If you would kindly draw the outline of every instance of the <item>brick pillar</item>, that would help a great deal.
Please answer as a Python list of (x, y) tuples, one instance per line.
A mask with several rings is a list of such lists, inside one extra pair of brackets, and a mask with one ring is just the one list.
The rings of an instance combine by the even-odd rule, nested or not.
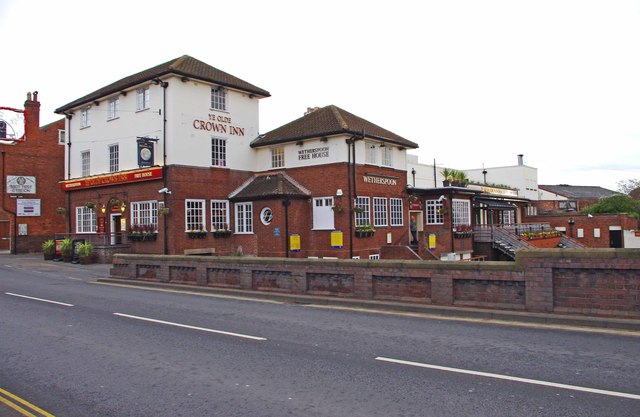
[(524, 274), (526, 289), (526, 295), (525, 303), (527, 311), (538, 312), (552, 312), (554, 308), (553, 289), (553, 275), (552, 268), (545, 265), (541, 260), (525, 262)]
[(453, 280), (450, 274), (445, 273), (442, 271), (434, 271), (431, 280), (431, 300), (433, 304), (444, 305), (453, 305)]

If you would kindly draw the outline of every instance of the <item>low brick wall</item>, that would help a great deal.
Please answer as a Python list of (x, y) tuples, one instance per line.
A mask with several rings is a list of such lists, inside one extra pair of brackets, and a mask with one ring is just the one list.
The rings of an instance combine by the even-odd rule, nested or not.
[(470, 262), (391, 260), (341, 260), (192, 256), (175, 256), (114, 254), (111, 276), (115, 278), (259, 291), (392, 301), (451, 306), (464, 306), (529, 311), (640, 318), (640, 249), (540, 249), (519, 252), (515, 262)]

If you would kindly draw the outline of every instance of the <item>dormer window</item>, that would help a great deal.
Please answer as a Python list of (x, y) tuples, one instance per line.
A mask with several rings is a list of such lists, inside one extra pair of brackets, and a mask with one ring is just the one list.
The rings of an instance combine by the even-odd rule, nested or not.
[(225, 89), (221, 87), (211, 88), (211, 109), (216, 110), (227, 111), (227, 94)]

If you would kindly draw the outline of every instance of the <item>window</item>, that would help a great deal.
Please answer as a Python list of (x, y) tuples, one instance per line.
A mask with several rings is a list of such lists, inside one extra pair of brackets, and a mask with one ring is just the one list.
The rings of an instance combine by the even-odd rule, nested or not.
[(211, 161), (212, 166), (218, 166), (222, 167), (226, 166), (226, 140), (218, 138), (212, 138), (212, 163)]
[(85, 206), (76, 207), (76, 233), (96, 233), (97, 228), (97, 224), (96, 215), (95, 211)]
[(444, 224), (443, 204), (441, 201), (435, 200), (426, 200), (426, 224)]
[(58, 143), (61, 144), (65, 144), (66, 142), (66, 134), (65, 130), (58, 129)]
[(387, 199), (385, 198), (374, 197), (373, 200), (374, 225), (376, 227), (387, 226)]
[(333, 197), (319, 197), (313, 199), (313, 230), (334, 230), (334, 217), (333, 206), (334, 204)]
[(282, 147), (276, 147), (271, 149), (271, 160), (272, 164), (271, 165), (272, 168), (277, 168), (284, 167), (284, 148)]
[(149, 97), (150, 99), (149, 87), (144, 88), (138, 89), (136, 95), (137, 99), (136, 103), (136, 108), (138, 111), (148, 109), (149, 107)]
[(119, 171), (119, 144), (109, 145), (109, 172), (115, 172)]
[(110, 99), (108, 103), (108, 120), (114, 119), (119, 117), (119, 98), (113, 98), (115, 99)]
[(374, 144), (370, 142), (365, 142), (365, 148), (366, 146), (365, 155), (365, 162), (371, 164), (377, 164), (377, 152), (375, 144)]
[(219, 110), (226, 111), (228, 106), (226, 104), (227, 100), (227, 94), (225, 89), (221, 87), (211, 88), (211, 108), (215, 110)]
[(246, 203), (239, 203), (235, 204), (235, 213), (236, 233), (241, 234), (248, 234), (253, 233), (252, 212), (252, 205), (251, 201)]
[(355, 226), (362, 226), (371, 224), (370, 219), (370, 201), (369, 197), (356, 197), (355, 206)]
[(205, 200), (185, 200), (185, 221), (186, 231), (193, 230), (206, 230), (205, 223), (204, 210), (205, 204)]
[(260, 217), (261, 221), (264, 225), (268, 225), (272, 222), (273, 218), (273, 213), (271, 208), (269, 207), (265, 207), (261, 210)]
[(390, 198), (390, 226), (403, 226), (403, 200), (399, 198)]
[(83, 128), (89, 127), (91, 124), (90, 113), (90, 109), (91, 108), (87, 107), (81, 110), (81, 122), (80, 127)]
[(90, 151), (86, 150), (88, 151), (85, 151), (81, 152), (81, 174), (84, 178), (84, 176), (89, 176), (90, 174)]
[(565, 201), (558, 201), (558, 208), (561, 210), (571, 211), (575, 211), (577, 207), (577, 201), (567, 200)]
[(470, 201), (466, 200), (452, 199), (452, 212), (453, 226), (464, 225), (470, 225)]
[(381, 147), (381, 160), (382, 158), (381, 164), (384, 166), (393, 166), (393, 149), (391, 146), (385, 145), (387, 146)]
[(537, 214), (537, 208), (536, 206), (528, 205), (530, 206), (526, 206), (526, 212), (527, 216), (536, 216)]
[(158, 220), (158, 207), (157, 201), (143, 201), (139, 202), (131, 202), (131, 225), (145, 225), (153, 226), (155, 230), (157, 230)]
[(370, 256), (369, 254), (369, 259), (372, 260), (379, 260), (380, 258), (380, 254), (371, 254)]
[(225, 200), (211, 200), (211, 219), (212, 231), (221, 230), (230, 230), (229, 223), (229, 202)]

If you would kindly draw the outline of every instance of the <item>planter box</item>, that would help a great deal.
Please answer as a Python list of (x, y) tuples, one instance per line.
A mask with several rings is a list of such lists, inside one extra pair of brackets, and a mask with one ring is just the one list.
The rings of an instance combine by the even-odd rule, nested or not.
[(207, 233), (208, 232), (199, 232), (197, 233), (187, 233), (190, 239), (202, 239), (206, 237)]
[(375, 232), (367, 231), (357, 231), (356, 229), (355, 233), (355, 237), (360, 238), (367, 237), (371, 237), (373, 236)]
[(473, 236), (473, 232), (454, 232), (454, 235), (453, 233), (454, 238), (470, 238)]
[(529, 245), (539, 248), (556, 248), (558, 244), (562, 238), (560, 237), (554, 237), (550, 238), (540, 238), (536, 239), (526, 240)]

